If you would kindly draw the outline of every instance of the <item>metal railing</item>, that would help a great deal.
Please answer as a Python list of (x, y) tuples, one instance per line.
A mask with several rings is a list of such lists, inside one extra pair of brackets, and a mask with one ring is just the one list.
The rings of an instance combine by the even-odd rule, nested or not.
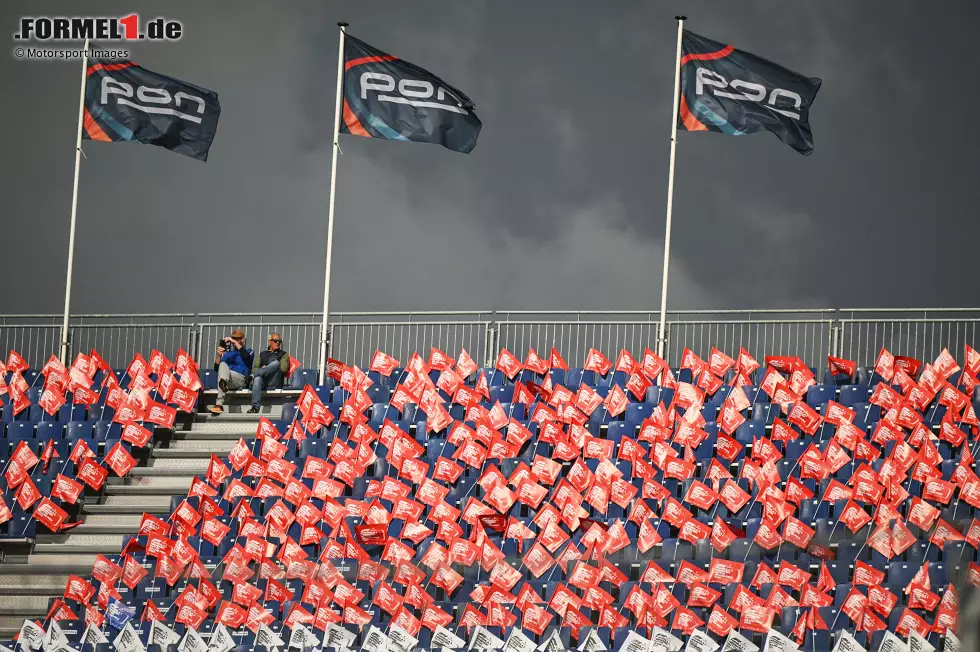
[[(685, 347), (707, 359), (713, 345), (734, 356), (742, 346), (760, 359), (766, 355), (797, 355), (819, 370), (825, 368), (827, 354), (854, 360), (861, 366), (872, 366), (882, 346), (897, 354), (932, 361), (945, 346), (959, 359), (966, 343), (980, 349), (980, 308), (907, 310), (847, 309), (670, 312), (667, 327), (667, 358), (676, 366)], [(589, 348), (596, 347), (613, 360), (624, 347), (639, 357), (647, 346), (655, 350), (658, 337), (658, 314), (650, 311), (505, 312), (475, 311), (467, 312), (379, 312), (341, 313), (331, 316), (328, 335), (331, 356), (366, 368), (374, 351), (380, 349), (406, 363), (413, 351), (425, 355), (435, 346), (455, 357), (464, 347), (478, 363), (492, 365), (500, 348), (505, 347), (522, 358), (532, 346), (544, 357), (554, 345), (572, 366), (581, 366)], [(264, 349), (269, 332), (281, 333), (285, 348), (306, 367), (316, 367), (321, 337), (321, 314), (302, 313), (78, 315), (70, 321), (71, 352), (98, 350), (114, 367), (125, 367), (136, 351), (146, 356), (155, 348), (171, 357), (180, 346), (199, 359), (209, 359), (219, 338), (237, 328), (243, 330), (252, 349)], [(35, 367), (59, 350), (61, 316), (57, 315), (0, 315), (0, 351), (18, 350)]]
[(714, 346), (735, 358), (741, 347), (758, 356), (761, 363), (764, 355), (783, 355), (798, 356), (821, 373), (827, 364), (827, 355), (834, 355), (834, 322), (829, 320), (761, 320), (757, 321), (679, 321), (667, 323), (667, 335), (666, 359), (677, 365), (681, 359), (684, 349), (688, 348), (703, 359), (707, 360)]

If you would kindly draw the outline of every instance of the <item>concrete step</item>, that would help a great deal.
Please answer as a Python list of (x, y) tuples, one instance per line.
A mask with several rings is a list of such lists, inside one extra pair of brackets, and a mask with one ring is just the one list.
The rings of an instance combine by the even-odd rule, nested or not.
[(206, 437), (225, 438), (233, 436), (243, 436), (247, 438), (255, 435), (258, 427), (257, 423), (247, 423), (222, 421), (223, 422), (215, 422), (195, 423), (192, 429), (178, 433), (176, 438), (201, 437)]
[[(0, 596), (9, 595), (29, 595), (51, 597), (57, 597), (63, 595), (69, 574), (58, 573), (54, 574), (39, 574), (37, 568), (30, 565), (25, 565), (25, 574), (12, 574), (0, 575)], [(82, 571), (87, 573), (91, 568)]]
[(172, 441), (170, 447), (165, 449), (153, 449), (152, 457), (167, 457), (169, 452), (187, 450), (204, 451), (221, 456), (227, 455), (232, 449), (239, 438), (227, 440), (218, 440), (206, 438), (193, 438), (195, 439), (178, 440)]
[(209, 460), (193, 459), (165, 458), (151, 460), (151, 466), (145, 469), (154, 469), (162, 475), (162, 471), (177, 470), (183, 471), (186, 474), (201, 474), (205, 473), (209, 464)]
[(43, 618), (48, 608), (49, 595), (0, 595), (0, 614), (7, 615), (18, 615), (24, 617), (38, 617)]
[(22, 616), (4, 615), (0, 615), (0, 637), (4, 640), (9, 640), (20, 631), (25, 618)]
[[(118, 554), (122, 548), (125, 535), (93, 534), (77, 534), (75, 535), (62, 535), (55, 540), (43, 543), (37, 543), (34, 549), (36, 554), (41, 555), (114, 554)], [(135, 531), (128, 534), (135, 534)], [(33, 554), (31, 560), (33, 564)]]
[(169, 496), (129, 495), (107, 495), (103, 504), (87, 504), (82, 511), (86, 514), (111, 514), (120, 515), (149, 513), (154, 515), (169, 514), (170, 502)]
[(87, 515), (82, 525), (71, 530), (73, 535), (135, 535), (138, 531), (142, 516), (141, 514), (117, 515)]
[[(57, 569), (57, 572), (63, 572), (66, 567), (77, 569), (69, 572), (82, 576), (90, 572), (99, 553), (87, 552), (80, 552), (70, 556), (57, 552), (47, 552), (38, 548), (42, 545), (53, 545), (51, 544), (36, 544), (35, 553), (29, 556), (28, 564), (37, 569), (38, 573), (48, 572), (47, 568)], [(0, 574), (6, 568), (11, 568), (15, 566), (21, 566), (21, 564), (0, 564)], [(119, 553), (121, 546), (114, 551), (100, 553), (106, 555)]]
[(180, 433), (176, 433), (171, 442), (199, 439), (205, 439), (219, 441), (238, 441), (241, 437), (247, 441), (254, 439), (255, 435), (255, 429), (250, 429), (247, 431), (237, 430), (224, 432), (211, 432), (185, 431)]
[(169, 476), (133, 478), (128, 484), (115, 484), (106, 486), (106, 493), (110, 496), (170, 496), (177, 495), (186, 496), (194, 476), (188, 475), (181, 476)]
[(208, 460), (198, 458), (186, 459), (177, 458), (176, 460), (166, 460), (171, 461), (193, 462), (196, 464), (175, 468), (154, 465), (150, 467), (140, 467), (132, 469), (129, 478), (154, 478), (178, 476), (184, 476), (190, 473), (199, 474), (203, 474), (207, 471)]
[[(245, 422), (257, 422), (261, 416), (274, 421), (280, 419), (282, 414), (282, 404), (267, 404), (260, 406), (260, 413), (251, 415), (247, 412), (250, 408), (250, 395), (243, 392), (239, 393), (235, 392), (228, 395), (232, 400), (226, 401), (222, 415), (213, 415), (208, 411), (197, 414), (198, 419), (217, 420), (233, 420)], [(203, 401), (207, 408), (215, 404), (216, 394), (205, 394)], [(295, 391), (283, 397), (285, 402), (296, 402), (301, 392)]]

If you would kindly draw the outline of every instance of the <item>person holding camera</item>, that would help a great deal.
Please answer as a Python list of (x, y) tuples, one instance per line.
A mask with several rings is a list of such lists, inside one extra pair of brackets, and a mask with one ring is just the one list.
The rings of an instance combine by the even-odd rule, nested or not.
[(245, 336), (242, 330), (234, 330), (229, 337), (224, 337), (219, 341), (214, 362), (214, 368), (218, 375), (218, 393), (216, 403), (210, 408), (210, 412), (216, 415), (222, 414), (226, 391), (241, 389), (247, 387), (247, 379), (253, 363), (254, 355), (252, 350), (245, 347)]
[(282, 347), (282, 339), (278, 333), (273, 332), (269, 336), (267, 350), (261, 352), (255, 361), (252, 371), (252, 392), (251, 407), (247, 413), (258, 413), (261, 401), (261, 396), (264, 389), (278, 389), (283, 387), (285, 376), (289, 374), (291, 361), (289, 355)]

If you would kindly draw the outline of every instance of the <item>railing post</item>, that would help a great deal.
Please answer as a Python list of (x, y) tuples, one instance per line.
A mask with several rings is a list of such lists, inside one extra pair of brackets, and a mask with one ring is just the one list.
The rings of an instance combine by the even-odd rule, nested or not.
[(487, 325), (485, 338), (484, 367), (491, 367), (494, 363), (494, 352), (497, 347), (496, 344), (498, 340), (499, 332), (495, 310), (490, 316), (490, 320)]
[(840, 321), (836, 320), (831, 320), (831, 340), (830, 347), (831, 355), (838, 357), (842, 357), (842, 349), (841, 334), (842, 326)]
[(198, 358), (196, 357), (197, 349), (197, 340), (198, 340), (196, 328), (197, 320), (197, 315), (195, 314), (190, 328), (188, 334), (188, 347), (189, 355), (191, 355), (196, 362)]
[(670, 322), (664, 322), (664, 331), (660, 333), (660, 323), (657, 324), (657, 336), (658, 344), (661, 340), (663, 343), (663, 359), (668, 360), (669, 353), (668, 349), (669, 341)]

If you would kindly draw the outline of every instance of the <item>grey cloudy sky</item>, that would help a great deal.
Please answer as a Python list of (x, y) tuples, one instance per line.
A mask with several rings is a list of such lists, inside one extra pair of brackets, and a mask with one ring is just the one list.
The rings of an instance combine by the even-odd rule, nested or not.
[[(331, 307), (335, 310), (650, 309), (659, 307), (676, 13), (687, 13), (690, 29), (825, 81), (810, 114), (816, 151), (804, 158), (767, 133), (739, 138), (680, 133), (670, 294), (673, 308), (857, 307), (954, 306), (973, 304), (980, 140), (967, 113), (980, 99), (975, 81), (977, 2), (946, 2), (939, 17), (914, 0), (681, 2), (460, 0), (323, 2), (7, 2), (0, 4), (0, 29), (13, 33), (22, 14), (162, 15), (183, 21), (185, 36), (176, 44), (137, 44), (132, 57), (146, 67), (217, 91), (223, 106), (217, 136), (206, 165), (155, 147), (86, 142), (81, 174), (73, 307), (76, 312), (318, 311), (321, 306), (338, 20), (351, 22), (350, 32), (373, 45), (433, 71), (471, 96), (485, 127), (474, 153), (464, 156), (432, 145), (392, 143), (342, 135)], [(79, 72), (78, 62), (27, 62), (1, 56), (3, 149), (4, 313), (59, 312), (62, 308)]]

